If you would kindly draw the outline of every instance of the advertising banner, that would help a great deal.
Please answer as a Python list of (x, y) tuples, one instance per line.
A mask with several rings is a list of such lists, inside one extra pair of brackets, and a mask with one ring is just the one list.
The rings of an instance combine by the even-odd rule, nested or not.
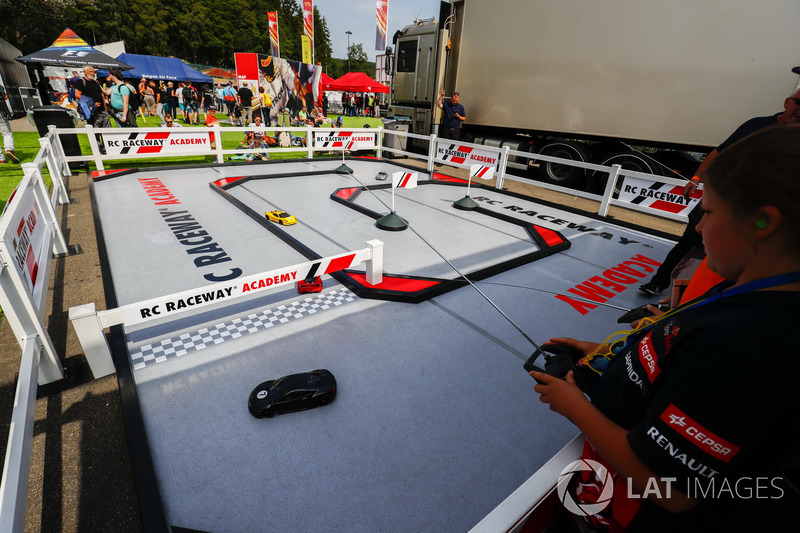
[(131, 133), (130, 130), (123, 133), (103, 133), (103, 139), (107, 155), (168, 153), (172, 154), (183, 153), (196, 153), (200, 151), (210, 151), (210, 144), (209, 133), (205, 132), (188, 131), (171, 129), (168, 131)]
[(278, 19), (277, 12), (268, 12), (268, 30), (270, 41), (270, 55), (274, 57), (280, 57), (279, 33), (278, 30)]
[(386, 48), (386, 36), (388, 20), (388, 6), (389, 0), (376, 0), (376, 7), (377, 11), (376, 18), (377, 25), (376, 32), (376, 41), (375, 48), (377, 51), (384, 52)]
[(313, 62), (312, 55), (312, 50), (313, 46), (310, 40), (306, 35), (301, 35), (302, 47), (302, 58), (303, 62), (309, 64)]
[(492, 166), (496, 171), (500, 156), (498, 152), (482, 148), (463, 145), (458, 142), (444, 139), (446, 140), (438, 140), (436, 144), (436, 153), (435, 160), (462, 167), (470, 167), (474, 164), (480, 164), (484, 166)]
[(8, 224), (6, 233), (3, 237), (4, 243), (12, 243), (9, 252), (13, 254), (14, 262), (18, 272), (25, 281), (31, 293), (37, 300), (43, 285), (46, 291), (46, 283), (37, 283), (39, 265), (43, 263), (48, 259), (42, 255), (51, 251), (42, 249), (42, 244), (44, 240), (46, 228), (35, 200), (35, 195), (30, 187), (23, 191), (16, 191), (15, 200), (19, 202), (20, 207), (15, 210), (16, 218)]
[(620, 190), (619, 200), (625, 202), (680, 215), (688, 215), (703, 195), (701, 191), (695, 191), (688, 199), (683, 196), (683, 186), (648, 181), (624, 176)]
[(319, 82), (323, 67), (300, 62), (287, 60), (263, 54), (245, 53), (236, 53), (237, 79), (242, 80), (247, 80), (256, 95), (259, 87), (264, 87), (273, 104), (270, 110), (270, 124), (278, 124), (278, 115), (287, 109), (294, 118), (304, 106), (308, 113), (316, 107), (321, 107), (321, 93), (319, 87)]
[(238, 88), (242, 86), (243, 82), (248, 82), (248, 85), (255, 95), (258, 91), (259, 69), (258, 54), (254, 53), (235, 53), (235, 62)]
[(324, 132), (316, 131), (314, 134), (314, 147), (327, 148), (331, 150), (348, 150), (352, 151), (359, 150), (371, 150), (377, 148), (376, 133), (356, 132), (338, 129)]
[(371, 258), (367, 249), (337, 255), (240, 278), (230, 284), (218, 283), (197, 288), (120, 307), (113, 311), (113, 323), (123, 323), (130, 325), (157, 319), (221, 302), (227, 302), (245, 295), (251, 295), (288, 285), (355, 266)]
[[(303, 61), (306, 63), (313, 63), (314, 30), (313, 0), (303, 0), (303, 16), (304, 36), (308, 39), (303, 41)], [(308, 46), (309, 56), (306, 58), (306, 46)]]

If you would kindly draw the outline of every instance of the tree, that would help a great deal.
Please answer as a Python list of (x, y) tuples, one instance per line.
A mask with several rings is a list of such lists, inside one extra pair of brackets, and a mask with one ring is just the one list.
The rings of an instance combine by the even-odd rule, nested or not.
[[(27, 54), (49, 46), (67, 26), (92, 45), (114, 41), (124, 40), (129, 51), (135, 53), (179, 57), (188, 61), (226, 67), (233, 66), (235, 52), (269, 53), (268, 21), (267, 12), (275, 10), (278, 14), (281, 54), (284, 59), (302, 60), (301, 36), (303, 32), (302, 10), (298, 0), (0, 0), (0, 36)], [(330, 33), (325, 19), (316, 7), (314, 13), (315, 29), (314, 52), (316, 62), (326, 64), (331, 61)]]
[(316, 6), (314, 8), (314, 29), (315, 33), (314, 48), (314, 54), (315, 62), (324, 65), (330, 62), (332, 52), (330, 40), (330, 33), (325, 18), (321, 16)]
[(369, 62), (367, 54), (363, 49), (363, 45), (360, 43), (352, 45), (348, 48), (348, 59), (350, 66), (350, 72), (362, 72), (372, 77), (375, 75), (375, 66), (374, 62)]

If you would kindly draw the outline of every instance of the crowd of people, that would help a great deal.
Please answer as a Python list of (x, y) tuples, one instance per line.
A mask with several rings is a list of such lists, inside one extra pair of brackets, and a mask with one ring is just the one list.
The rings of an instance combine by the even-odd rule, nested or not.
[[(205, 124), (210, 111), (226, 114), (230, 125), (243, 127), (254, 123), (256, 115), (264, 126), (321, 126), (335, 122), (328, 116), (330, 110), (328, 95), (323, 92), (318, 103), (307, 96), (290, 97), (283, 109), (276, 109), (269, 94), (262, 85), (256, 88), (244, 80), (238, 88), (230, 81), (213, 86), (185, 81), (168, 81), (142, 78), (134, 83), (125, 79), (120, 70), (112, 69), (104, 80), (98, 80), (94, 67), (85, 66), (82, 75), (75, 71), (67, 81), (68, 97), (75, 105), (81, 118), (96, 127), (131, 127), (146, 126), (149, 118), (157, 119), (160, 126), (167, 126), (167, 114), (172, 118), (171, 127), (177, 124), (174, 119), (179, 117), (189, 125)], [(380, 103), (371, 93), (342, 93), (342, 115), (352, 117), (380, 117)]]
[(83, 70), (83, 77), (76, 70), (67, 82), (68, 96), (74, 103), (80, 116), (90, 124), (97, 127), (111, 127), (111, 118), (118, 127), (138, 127), (141, 119), (142, 126), (146, 125), (148, 117), (157, 118), (160, 126), (166, 125), (166, 116), (179, 117), (192, 126), (205, 122), (205, 117), (212, 109), (217, 110), (216, 96), (208, 84), (195, 85), (191, 80), (179, 81), (150, 80), (143, 78), (134, 84), (125, 79), (121, 71), (113, 68), (103, 82), (97, 79), (95, 67), (86, 65)]
[(380, 117), (380, 102), (373, 94), (367, 93), (350, 93), (344, 92), (342, 96), (343, 113), (350, 117), (356, 117), (360, 116), (367, 117)]

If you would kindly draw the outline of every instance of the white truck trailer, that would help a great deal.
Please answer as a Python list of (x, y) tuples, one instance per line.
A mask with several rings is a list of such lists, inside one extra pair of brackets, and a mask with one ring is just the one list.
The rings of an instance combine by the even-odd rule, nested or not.
[[(707, 152), (721, 142), (741, 123), (751, 117), (777, 113), (798, 81), (791, 69), (800, 63), (800, 3), (795, 0), (671, 0), (453, 0), (441, 3), (439, 17), (415, 21), (395, 34), (392, 66), (393, 82), (389, 116), (407, 123), (412, 133), (435, 134), (441, 115), (435, 104), (441, 88), (449, 95), (458, 90), (467, 113), (462, 140), (605, 165), (618, 164), (628, 169), (667, 175), (674, 169), (690, 177), (698, 161), (686, 152)], [(512, 162), (509, 166), (529, 170), (548, 182), (591, 189), (604, 185), (580, 168), (550, 163), (534, 166)]]

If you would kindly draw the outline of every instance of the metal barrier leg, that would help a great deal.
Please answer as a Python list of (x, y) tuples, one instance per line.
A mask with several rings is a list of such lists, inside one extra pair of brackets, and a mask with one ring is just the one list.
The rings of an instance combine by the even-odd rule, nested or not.
[(24, 531), (26, 512), (32, 447), (31, 443), (33, 434), (38, 369), (40, 354), (42, 347), (35, 336), (24, 338), (22, 355), (5, 459), (5, 465), (0, 486), (0, 532), (5, 533)]
[(601, 204), (598, 211), (599, 215), (604, 217), (607, 216), (612, 198), (615, 184), (619, 176), (619, 174), (622, 169), (620, 165), (613, 165), (609, 171), (609, 177), (606, 186)]
[(93, 375), (95, 379), (114, 373), (115, 369), (112, 361), (110, 349), (97, 313), (94, 302), (69, 308), (69, 317), (77, 334)]
[(371, 240), (366, 242), (367, 248), (371, 250), (371, 258), (365, 261), (366, 273), (366, 279), (369, 284), (374, 286), (380, 284), (382, 281), (383, 263), (383, 251), (384, 243), (379, 240)]

